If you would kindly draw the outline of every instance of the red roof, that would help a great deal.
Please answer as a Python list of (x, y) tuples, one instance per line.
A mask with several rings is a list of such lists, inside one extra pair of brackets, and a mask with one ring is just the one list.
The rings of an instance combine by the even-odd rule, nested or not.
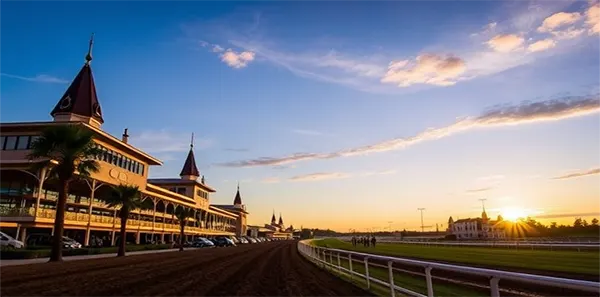
[(195, 162), (195, 159), (192, 147), (191, 147), (183, 167), (180, 176), (187, 176), (185, 175), (194, 176), (200, 176), (200, 174)]
[(88, 62), (82, 68), (64, 94), (51, 112), (52, 117), (59, 113), (71, 113), (96, 119), (98, 122), (103, 123), (102, 111), (98, 100), (95, 86), (91, 68)]

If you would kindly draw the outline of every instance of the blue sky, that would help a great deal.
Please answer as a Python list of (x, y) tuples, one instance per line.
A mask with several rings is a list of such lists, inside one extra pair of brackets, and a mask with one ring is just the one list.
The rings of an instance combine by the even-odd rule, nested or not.
[(177, 176), (184, 160), (192, 131), (196, 134), (196, 157), (201, 171), (217, 190), (213, 203), (228, 203), (234, 198), (236, 181), (240, 180), (243, 198), (252, 213), (250, 223), (265, 223), (273, 210), (283, 213), (285, 223), (342, 230), (392, 226), (396, 229), (414, 229), (419, 226), (417, 207), (427, 207), (426, 222), (444, 224), (448, 216), (477, 217), (482, 197), (493, 216), (507, 207), (520, 207), (541, 218), (563, 220), (600, 213), (598, 181), (600, 127), (598, 98), (600, 9), (596, 2), (499, 1), (463, 2), (421, 2), (259, 2), (142, 2), (3, 2), (2, 35), (1, 118), (3, 122), (50, 120), (49, 112), (82, 65), (90, 32), (96, 32), (92, 66), (105, 119), (103, 129), (117, 136), (129, 127), (132, 143), (165, 161), (165, 166), (150, 169), (153, 177)]

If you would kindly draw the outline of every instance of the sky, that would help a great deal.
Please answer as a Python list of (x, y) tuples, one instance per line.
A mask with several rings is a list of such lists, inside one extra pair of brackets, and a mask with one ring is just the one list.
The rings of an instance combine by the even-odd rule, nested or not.
[(197, 164), (207, 183), (217, 190), (210, 203), (227, 204), (233, 201), (238, 180), (251, 225), (268, 223), (273, 212), (295, 227), (330, 228), (336, 230), (417, 230), (421, 224), (418, 208), (424, 208), (424, 226), (445, 228), (449, 215), (455, 219), (480, 216), (483, 198), (490, 217), (517, 208), (545, 222), (571, 223), (576, 217), (600, 217), (600, 86), (600, 5), (592, 1), (513, 1), (249, 2), (136, 2), (45, 2), (3, 1), (2, 8), (0, 115), (1, 122), (52, 120), (49, 113), (82, 66), (91, 33), (95, 33), (92, 67), (105, 122), (101, 128), (117, 137), (128, 127), (131, 143), (165, 162), (163, 166), (150, 167), (150, 177), (176, 177), (182, 168), (194, 132)]

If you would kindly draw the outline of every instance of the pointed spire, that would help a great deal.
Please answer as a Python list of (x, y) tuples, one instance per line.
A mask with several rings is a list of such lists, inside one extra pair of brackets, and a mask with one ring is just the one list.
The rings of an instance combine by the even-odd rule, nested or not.
[(92, 53), (93, 45), (94, 33), (92, 33), (89, 43), (88, 53), (87, 54), (85, 58), (86, 62), (85, 61), (85, 65), (89, 65), (91, 63), (92, 59)]
[(273, 209), (273, 212), (271, 220), (271, 224), (273, 225), (277, 224), (276, 223), (275, 211)]
[(283, 220), (280, 212), (279, 221), (279, 225), (282, 225), (283, 227)]
[(96, 89), (90, 65), (92, 58), (91, 54), (93, 43), (93, 34), (90, 40), (88, 52), (86, 56), (86, 62), (56, 105), (50, 114), (53, 116), (55, 121), (86, 121), (94, 119), (88, 123), (98, 126), (104, 122), (100, 105), (97, 96)]
[(196, 180), (200, 175), (199, 171), (196, 165), (195, 158), (193, 150), (193, 134), (192, 132), (192, 137), (190, 145), (190, 149), (187, 157), (181, 172), (180, 177), (185, 179)]
[(237, 192), (235, 197), (234, 200), (234, 205), (241, 205), (242, 203), (241, 197), (239, 189), (239, 181), (237, 187)]

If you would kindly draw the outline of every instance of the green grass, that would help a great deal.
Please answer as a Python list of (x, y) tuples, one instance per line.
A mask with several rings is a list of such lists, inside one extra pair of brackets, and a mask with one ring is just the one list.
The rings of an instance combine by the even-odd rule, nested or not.
[(554, 273), (565, 274), (587, 275), (596, 277), (600, 275), (600, 253), (596, 251), (560, 251), (538, 250), (521, 250), (499, 249), (480, 247), (460, 247), (426, 246), (403, 244), (377, 244), (377, 248), (360, 246), (354, 247), (349, 243), (334, 239), (313, 240), (314, 245), (391, 256), (441, 261), (445, 262), (498, 269), (530, 272), (534, 271)]

